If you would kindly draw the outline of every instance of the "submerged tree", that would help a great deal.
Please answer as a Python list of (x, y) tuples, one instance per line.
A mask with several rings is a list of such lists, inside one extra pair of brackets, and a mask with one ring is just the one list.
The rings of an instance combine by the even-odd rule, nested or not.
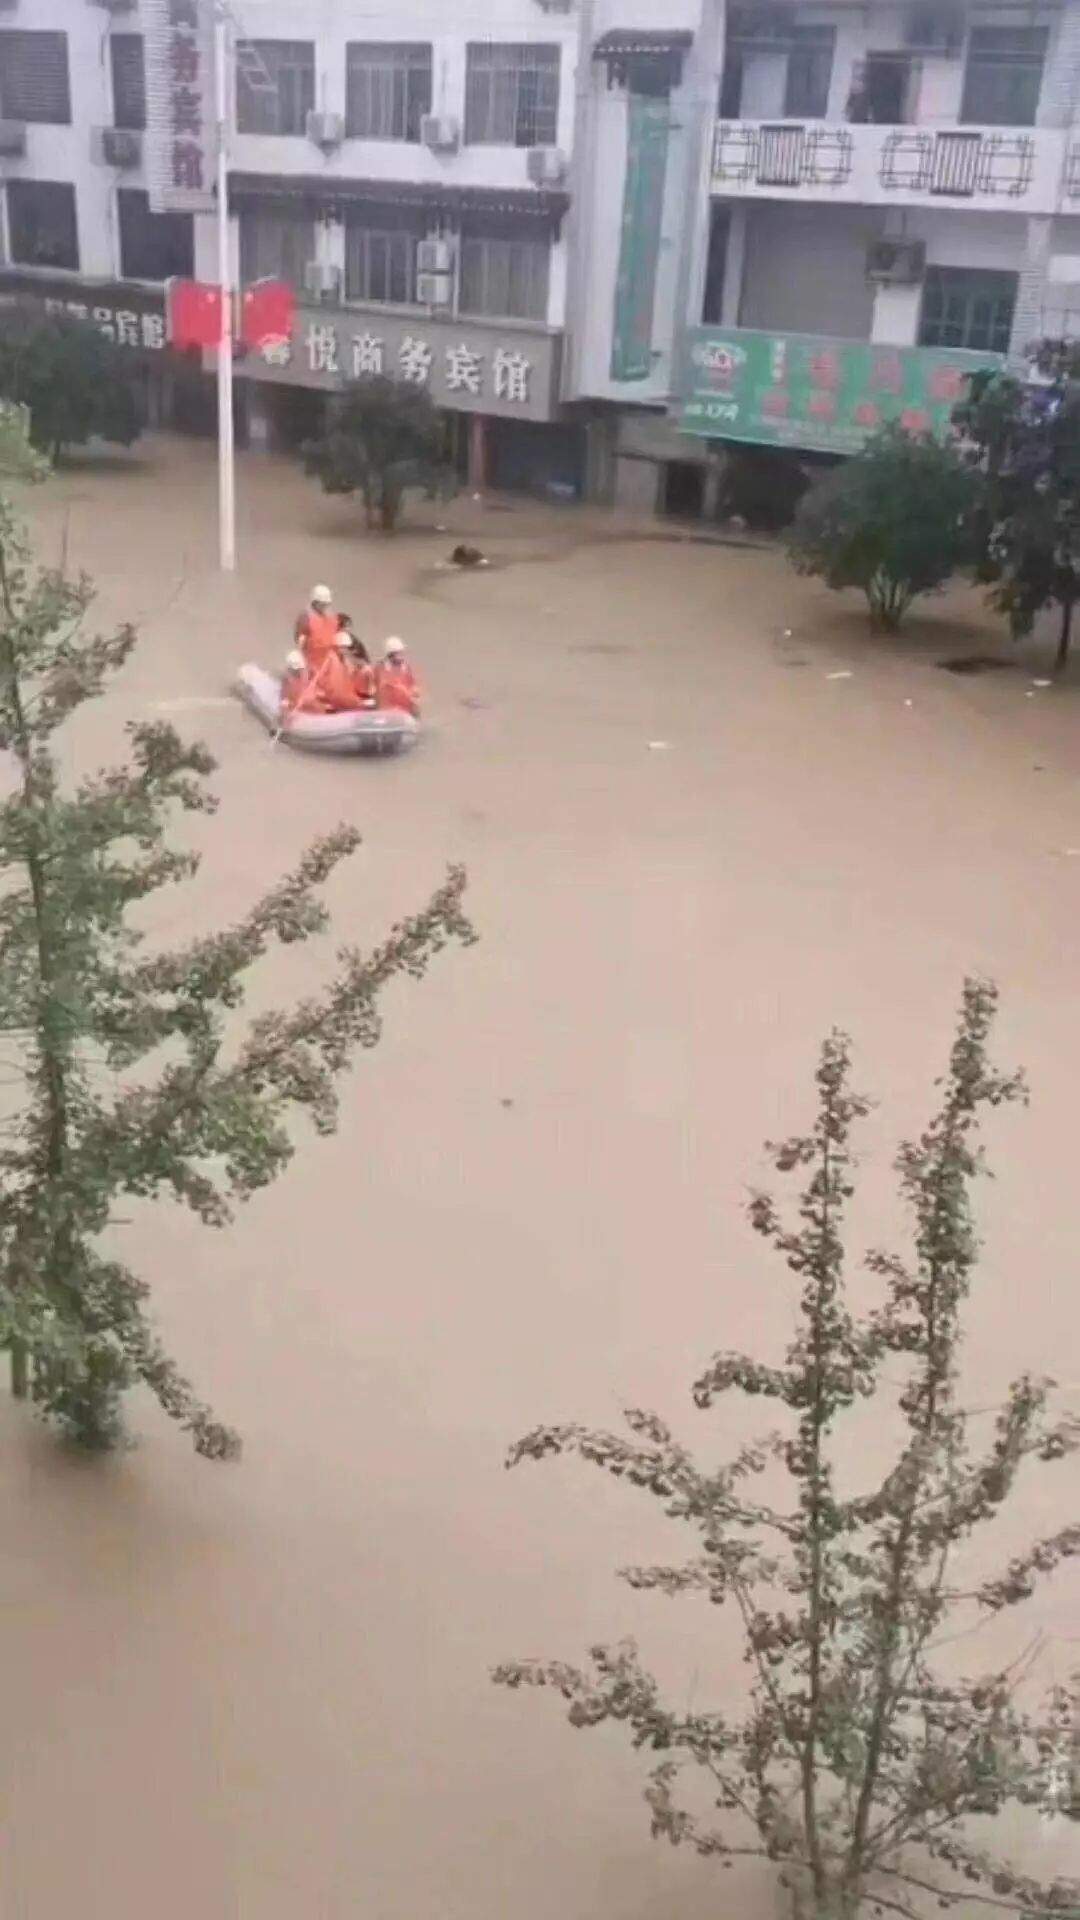
[(318, 1131), (330, 1132), (336, 1123), (334, 1083), (357, 1048), (378, 1042), (380, 989), (400, 972), (419, 977), (446, 940), (474, 938), (462, 909), (463, 874), (455, 869), (426, 907), (368, 956), (346, 949), (326, 991), (283, 1011), (260, 1016), (238, 1037), (227, 1016), (241, 1003), (246, 973), (273, 943), (303, 941), (327, 925), (317, 890), (360, 837), (343, 827), (314, 844), (294, 871), (235, 924), (172, 952), (146, 952), (130, 915), (148, 895), (195, 872), (197, 856), (170, 848), (166, 835), (175, 810), (210, 812), (211, 757), (163, 724), (131, 724), (132, 764), (104, 771), (65, 792), (53, 746), (56, 730), (124, 662), (135, 641), (131, 627), (105, 637), (81, 632), (91, 589), (50, 572), (35, 573), (6, 508), (0, 512), (0, 747), (11, 757), (16, 776), (0, 808), (0, 1037), (8, 1070), (0, 1144), (0, 1343), (10, 1350), (13, 1386), (86, 1446), (110, 1446), (122, 1436), (122, 1395), (141, 1381), (210, 1458), (230, 1456), (238, 1442), (199, 1401), (162, 1348), (147, 1315), (148, 1287), (117, 1259), (109, 1226), (122, 1196), (174, 1197), (212, 1227), (228, 1223), (232, 1206), (275, 1178), (290, 1159), (289, 1110), (306, 1109)]
[(94, 436), (128, 447), (137, 439), (144, 425), (140, 400), (133, 381), (130, 351), (105, 336), (95, 324), (65, 316), (30, 316), (16, 312), (7, 314), (0, 336), (0, 395), (27, 406), (30, 418), (30, 434), (33, 446), (54, 460), (69, 446), (83, 444)]
[(432, 494), (446, 479), (445, 428), (425, 386), (379, 376), (356, 381), (331, 401), (325, 434), (303, 446), (307, 472), (321, 480), (325, 492), (343, 494), (360, 493), (365, 505), (367, 525), (389, 531), (395, 527), (405, 489), (418, 486)]
[[(659, 1755), (646, 1787), (654, 1834), (727, 1864), (740, 1855), (775, 1863), (796, 1912), (822, 1920), (849, 1920), (864, 1908), (909, 1916), (967, 1901), (1030, 1916), (1075, 1913), (1080, 1885), (1040, 1883), (982, 1841), (1005, 1808), (1066, 1803), (1075, 1732), (1076, 1690), (1060, 1687), (1034, 1710), (1021, 1704), (1019, 1660), (957, 1678), (957, 1661), (937, 1649), (983, 1615), (1021, 1604), (1063, 1560), (1080, 1552), (1080, 1525), (1070, 1525), (1005, 1564), (996, 1576), (970, 1581), (958, 1563), (965, 1545), (1011, 1498), (1022, 1468), (1075, 1451), (1077, 1423), (1047, 1416), (1049, 1384), (1021, 1376), (1007, 1394), (988, 1445), (977, 1446), (957, 1394), (962, 1317), (979, 1258), (969, 1191), (983, 1164), (977, 1136), (981, 1112), (1021, 1095), (1021, 1081), (995, 1072), (985, 1052), (996, 996), (987, 985), (968, 982), (938, 1113), (918, 1140), (901, 1146), (896, 1167), (915, 1230), (911, 1262), (875, 1250), (866, 1264), (884, 1290), (880, 1306), (860, 1317), (845, 1295), (844, 1209), (853, 1189), (850, 1131), (868, 1104), (850, 1089), (848, 1040), (835, 1033), (824, 1045), (817, 1074), (818, 1114), (812, 1131), (769, 1149), (778, 1170), (805, 1172), (796, 1224), (786, 1225), (769, 1195), (752, 1198), (750, 1222), (781, 1254), (801, 1286), (794, 1337), (778, 1367), (736, 1352), (718, 1355), (693, 1386), (696, 1406), (707, 1410), (732, 1391), (774, 1402), (787, 1421), (718, 1469), (700, 1467), (655, 1414), (628, 1411), (629, 1438), (570, 1425), (536, 1429), (514, 1447), (508, 1464), (571, 1452), (650, 1493), (698, 1538), (688, 1562), (624, 1570), (632, 1588), (695, 1595), (736, 1610), (750, 1679), (745, 1700), (698, 1712), (665, 1702), (631, 1642), (593, 1648), (588, 1668), (528, 1660), (496, 1669), (499, 1683), (555, 1688), (578, 1728), (619, 1721), (635, 1746)], [(899, 1371), (898, 1412), (907, 1434), (880, 1485), (858, 1488), (858, 1452), (845, 1452), (844, 1415), (858, 1403), (891, 1396)], [(789, 1498), (755, 1498), (750, 1482), (764, 1472), (787, 1475)], [(1062, 1809), (1080, 1817), (1080, 1797)]]

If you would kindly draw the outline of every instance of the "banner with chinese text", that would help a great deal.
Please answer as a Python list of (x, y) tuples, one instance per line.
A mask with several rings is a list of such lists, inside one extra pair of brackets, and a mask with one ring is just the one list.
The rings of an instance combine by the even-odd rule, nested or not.
[(151, 211), (204, 212), (213, 210), (217, 152), (217, 130), (215, 118), (213, 0), (143, 0), (147, 128), (147, 175)]
[(652, 331), (671, 120), (670, 102), (631, 95), (628, 107), (628, 140), (623, 213), (615, 297), (611, 370), (612, 380), (635, 381), (647, 379), (653, 371)]
[(269, 341), (237, 360), (236, 375), (280, 383), (338, 390), (350, 381), (380, 375), (425, 387), (438, 407), (534, 421), (551, 420), (557, 408), (557, 381), (561, 335), (511, 325), (423, 315), (402, 316), (375, 309), (305, 306), (294, 309), (289, 338)]
[(952, 408), (963, 395), (965, 374), (1003, 364), (1001, 355), (950, 349), (893, 346), (804, 335), (703, 327), (691, 330), (684, 340), (675, 421), (688, 434), (845, 454), (858, 452), (876, 430), (894, 420), (913, 433), (947, 434)]

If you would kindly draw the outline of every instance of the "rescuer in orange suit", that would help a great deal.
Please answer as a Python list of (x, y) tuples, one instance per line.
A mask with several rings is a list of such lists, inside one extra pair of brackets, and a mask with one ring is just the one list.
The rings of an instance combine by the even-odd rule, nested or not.
[(380, 708), (404, 711), (415, 718), (419, 717), (421, 688), (402, 641), (395, 636), (387, 639), (383, 649), (383, 658), (377, 671), (378, 704)]
[(316, 674), (327, 660), (328, 655), (336, 648), (339, 636), (338, 618), (332, 610), (333, 594), (325, 584), (318, 584), (312, 588), (309, 605), (296, 620), (295, 639), (302, 650), (308, 667)]

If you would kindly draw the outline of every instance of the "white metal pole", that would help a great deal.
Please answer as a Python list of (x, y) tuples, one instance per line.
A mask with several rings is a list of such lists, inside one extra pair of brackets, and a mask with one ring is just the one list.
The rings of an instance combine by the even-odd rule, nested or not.
[(218, 0), (215, 23), (215, 66), (218, 149), (217, 170), (218, 276), (221, 298), (221, 328), (217, 374), (219, 479), (219, 536), (220, 568), (224, 573), (236, 570), (234, 429), (233, 424), (233, 329), (228, 187), (229, 113), (228, 25), (225, 8)]

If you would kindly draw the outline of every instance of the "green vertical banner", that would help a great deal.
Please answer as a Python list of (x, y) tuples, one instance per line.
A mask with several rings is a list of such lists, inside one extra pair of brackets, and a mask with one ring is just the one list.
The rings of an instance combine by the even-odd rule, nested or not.
[(669, 100), (630, 95), (628, 110), (628, 142), (619, 263), (616, 283), (611, 368), (612, 380), (629, 381), (648, 379), (652, 371), (652, 329), (671, 118)]

